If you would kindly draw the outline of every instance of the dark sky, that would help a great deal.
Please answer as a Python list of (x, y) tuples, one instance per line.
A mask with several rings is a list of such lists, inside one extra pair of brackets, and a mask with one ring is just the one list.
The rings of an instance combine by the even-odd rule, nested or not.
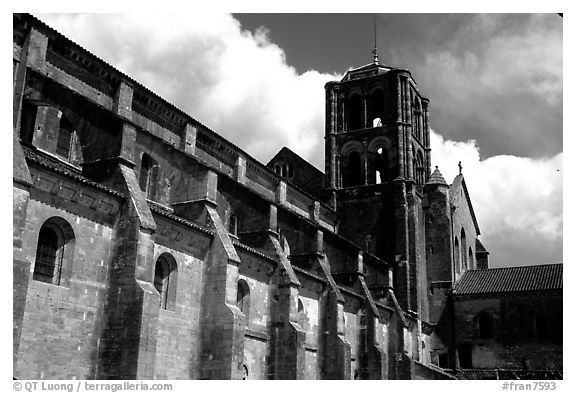
[[(431, 99), (431, 113), (432, 127), (446, 137), (456, 141), (477, 140), (483, 158), (501, 154), (508, 154), (538, 158), (562, 152), (562, 18), (556, 14), (508, 14), (492, 15), (464, 14), (377, 14), (376, 18), (377, 42), (381, 62), (397, 67), (410, 69), (423, 94)], [(374, 14), (234, 14), (244, 28), (253, 31), (262, 26), (267, 29), (271, 41), (279, 45), (285, 51), (287, 63), (301, 72), (312, 69), (328, 73), (343, 73), (349, 67), (362, 65), (370, 61), (374, 38)]]

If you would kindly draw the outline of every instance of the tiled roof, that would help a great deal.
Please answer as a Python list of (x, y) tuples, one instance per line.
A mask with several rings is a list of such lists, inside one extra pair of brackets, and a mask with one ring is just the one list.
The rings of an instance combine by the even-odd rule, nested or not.
[(499, 293), (529, 291), (554, 290), (561, 290), (563, 286), (563, 280), (562, 276), (563, 264), (556, 264), (502, 268), (490, 269), (472, 270), (465, 272), (456, 284), (454, 291), (454, 295)]
[(95, 182), (81, 175), (80, 171), (70, 166), (65, 164), (57, 159), (32, 147), (22, 144), (22, 150), (27, 160), (36, 164), (42, 167), (50, 169), (55, 172), (80, 182), (86, 185), (107, 193), (118, 198), (124, 198), (125, 196), (121, 193), (101, 184)]
[(503, 380), (516, 380), (520, 379), (545, 380), (556, 380), (563, 379), (562, 371), (554, 370), (525, 370), (503, 369), (463, 369), (456, 372), (456, 378), (462, 380), (494, 380), (498, 379)]

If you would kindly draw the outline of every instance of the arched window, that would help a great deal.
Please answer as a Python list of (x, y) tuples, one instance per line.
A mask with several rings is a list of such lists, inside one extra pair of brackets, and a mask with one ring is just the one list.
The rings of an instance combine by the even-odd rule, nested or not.
[(41, 229), (39, 235), (33, 279), (58, 285), (60, 282), (60, 278), (63, 255), (63, 236), (57, 227), (49, 225), (44, 225)]
[(158, 180), (158, 165), (148, 154), (144, 153), (141, 160), (140, 175), (139, 182), (141, 190), (145, 192), (147, 199), (154, 199), (156, 193), (156, 189)]
[(454, 241), (454, 264), (456, 268), (456, 273), (459, 274), (461, 270), (460, 253), (460, 247), (459, 242), (457, 236)]
[(414, 176), (416, 183), (421, 185), (425, 183), (425, 178), (424, 161), (422, 153), (419, 149), (416, 153), (415, 165), (414, 170), (415, 171)]
[(370, 99), (370, 114), (372, 121), (372, 126), (375, 127), (381, 126), (384, 116), (384, 95), (382, 89), (377, 89), (371, 94)]
[(154, 286), (160, 295), (160, 305), (161, 309), (175, 311), (176, 297), (177, 271), (177, 264), (173, 257), (167, 253), (163, 253), (157, 260), (155, 267), (154, 282)]
[(229, 233), (233, 235), (237, 236), (238, 232), (238, 215), (234, 214), (232, 214), (230, 215), (229, 224)]
[(414, 99), (412, 107), (413, 111), (412, 113), (413, 117), (413, 132), (416, 136), (418, 140), (422, 140), (422, 112), (420, 102), (418, 99)]
[(347, 112), (347, 130), (353, 130), (362, 128), (362, 112), (361, 97), (357, 94), (352, 94), (348, 99), (346, 103)]
[(30, 143), (32, 143), (35, 130), (35, 126), (38, 109), (38, 106), (26, 100), (24, 100), (22, 104), (21, 119), (20, 123), (21, 127), (20, 136), (21, 140)]
[(48, 283), (56, 285), (66, 285), (70, 279), (71, 264), (74, 254), (74, 234), (70, 225), (63, 218), (55, 217), (46, 221), (41, 227), (39, 232), (33, 276), (34, 280)]
[(62, 116), (60, 120), (60, 128), (58, 134), (56, 149), (56, 154), (69, 161), (72, 148), (72, 144), (73, 140), (74, 130), (71, 123), (66, 117)]
[(493, 338), (493, 319), (490, 313), (484, 311), (479, 313), (477, 317), (478, 329), (478, 337), (483, 338)]
[(381, 147), (377, 149), (377, 150), (374, 162), (375, 176), (375, 184), (380, 184), (385, 181), (389, 181), (389, 164), (388, 153), (387, 149)]
[(344, 186), (347, 187), (354, 186), (362, 184), (362, 178), (361, 173), (362, 175), (361, 164), (361, 157), (359, 152), (354, 151), (349, 154), (347, 161), (347, 171), (346, 176), (344, 180)]
[(250, 291), (249, 286), (244, 279), (239, 279), (237, 286), (237, 306), (242, 312), (246, 317), (246, 324), (248, 324), (249, 317), (250, 301)]
[(464, 228), (462, 228), (460, 233), (461, 247), (460, 258), (461, 256), (461, 271), (463, 272), (468, 269), (467, 258), (467, 257), (466, 234)]
[(473, 269), (474, 267), (474, 265), (473, 252), (471, 247), (469, 247), (468, 252), (468, 256), (467, 265), (468, 269)]

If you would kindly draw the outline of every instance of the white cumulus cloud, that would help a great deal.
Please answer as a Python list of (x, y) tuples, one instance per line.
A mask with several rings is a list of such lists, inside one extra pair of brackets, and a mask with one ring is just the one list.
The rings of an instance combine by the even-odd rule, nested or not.
[(491, 253), (492, 266), (502, 266), (545, 263), (556, 263), (562, 260), (561, 249), (563, 234), (562, 190), (563, 190), (562, 172), (563, 152), (552, 157), (537, 159), (507, 155), (500, 155), (481, 160), (480, 151), (475, 141), (457, 142), (447, 140), (432, 130), (431, 137), (432, 159), (433, 165), (437, 165), (449, 184), (458, 173), (458, 162), (462, 163), (463, 173), (481, 230), (483, 242)]

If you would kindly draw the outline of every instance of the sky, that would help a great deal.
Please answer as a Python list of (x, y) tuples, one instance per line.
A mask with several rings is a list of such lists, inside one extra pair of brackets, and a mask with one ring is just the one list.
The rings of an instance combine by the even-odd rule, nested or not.
[(374, 40), (374, 19), (380, 62), (410, 70), (422, 94), (430, 100), (432, 164), (437, 165), (449, 183), (456, 176), (460, 160), (480, 227), (482, 241), (490, 253), (490, 267), (498, 267), (561, 262), (563, 231), (563, 19), (555, 14), (294, 14), (228, 14), (211, 12), (173, 14), (36, 14), (43, 21), (233, 142), (265, 164), (285, 144), (323, 171), (324, 157), (324, 83), (339, 80), (347, 69), (369, 63)]

